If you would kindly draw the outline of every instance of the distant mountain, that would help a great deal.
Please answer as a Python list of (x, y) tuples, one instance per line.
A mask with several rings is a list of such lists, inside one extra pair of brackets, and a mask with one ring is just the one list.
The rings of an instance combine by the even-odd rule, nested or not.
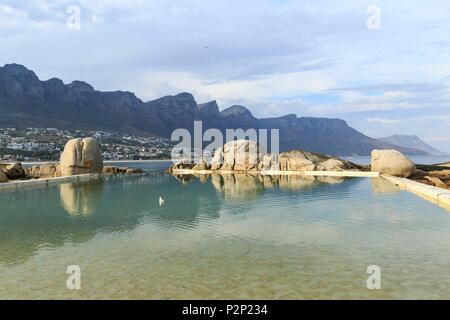
[(447, 155), (446, 153), (436, 149), (432, 147), (415, 135), (393, 135), (383, 138), (379, 138), (380, 141), (397, 145), (402, 147), (414, 149), (423, 151), (427, 154), (435, 156)]
[(272, 118), (257, 119), (246, 107), (235, 105), (220, 111), (216, 101), (198, 104), (190, 93), (181, 93), (174, 96), (167, 96), (152, 101), (144, 102), (131, 93), (122, 91), (106, 92), (97, 91), (90, 84), (80, 81), (64, 84), (61, 80), (54, 78), (41, 82), (34, 72), (21, 65), (15, 64), (8, 64), (0, 68), (0, 127), (51, 127), (73, 129), (100, 130), (148, 136), (157, 136), (170, 137), (172, 131), (178, 128), (185, 128), (192, 131), (194, 120), (203, 120), (203, 129), (216, 128), (221, 130), (238, 128), (273, 129), (280, 129), (280, 151), (298, 148), (334, 155), (368, 155), (375, 148), (383, 149), (393, 148), (408, 154), (424, 154), (423, 151), (397, 146), (368, 137), (347, 125), (344, 120), (336, 119), (301, 117), (294, 115)]

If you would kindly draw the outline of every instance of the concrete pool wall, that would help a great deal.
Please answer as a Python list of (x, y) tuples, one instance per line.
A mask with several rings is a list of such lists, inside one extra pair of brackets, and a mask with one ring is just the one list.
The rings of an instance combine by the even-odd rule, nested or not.
[(81, 174), (83, 175), (78, 175), (62, 177), (52, 178), (38, 179), (24, 180), (20, 180), (12, 181), (4, 183), (0, 183), (0, 190), (16, 190), (31, 187), (48, 186), (57, 185), (63, 183), (69, 183), (89, 181), (93, 180), (97, 180), (101, 178), (102, 174)]
[(450, 211), (450, 190), (445, 189), (427, 185), (409, 179), (396, 177), (382, 174), (381, 177), (389, 181), (395, 185), (402, 190), (408, 191), (424, 199), (434, 203), (439, 206), (445, 209)]

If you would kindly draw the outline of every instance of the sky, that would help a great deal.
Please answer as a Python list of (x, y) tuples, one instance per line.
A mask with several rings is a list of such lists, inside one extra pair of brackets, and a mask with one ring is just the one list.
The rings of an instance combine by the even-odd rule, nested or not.
[(43, 0), (0, 0), (0, 64), (20, 63), (35, 71), (42, 81), (56, 76), (68, 84), (74, 80), (83, 80), (104, 91), (122, 90), (133, 92), (144, 101), (181, 92), (191, 92), (199, 103), (216, 100), (222, 109), (234, 104), (244, 105), (257, 117), (272, 117), (287, 114), (344, 119), (354, 128), (374, 138), (395, 134), (416, 134), (436, 148), (450, 153), (450, 2), (446, 0), (347, 1), (265, 0), (228, 1), (224, 0), (98, 0), (47, 1)]

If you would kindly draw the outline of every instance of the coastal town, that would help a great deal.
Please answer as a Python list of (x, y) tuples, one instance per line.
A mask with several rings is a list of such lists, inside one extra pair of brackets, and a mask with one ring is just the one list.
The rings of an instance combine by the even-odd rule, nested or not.
[(54, 128), (0, 128), (0, 160), (7, 161), (51, 161), (58, 160), (66, 142), (71, 139), (81, 137), (95, 137), (101, 146), (103, 159), (108, 160), (141, 160), (164, 159), (170, 158), (170, 153), (174, 143), (168, 139), (160, 137), (142, 137), (133, 135), (107, 132), (103, 131), (73, 130), (65, 130)]

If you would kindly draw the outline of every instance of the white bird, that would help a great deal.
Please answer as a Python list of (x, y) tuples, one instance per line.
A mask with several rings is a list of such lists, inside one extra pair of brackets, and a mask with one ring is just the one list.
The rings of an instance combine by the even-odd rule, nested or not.
[(165, 202), (165, 201), (160, 195), (159, 200), (159, 205), (162, 206)]

